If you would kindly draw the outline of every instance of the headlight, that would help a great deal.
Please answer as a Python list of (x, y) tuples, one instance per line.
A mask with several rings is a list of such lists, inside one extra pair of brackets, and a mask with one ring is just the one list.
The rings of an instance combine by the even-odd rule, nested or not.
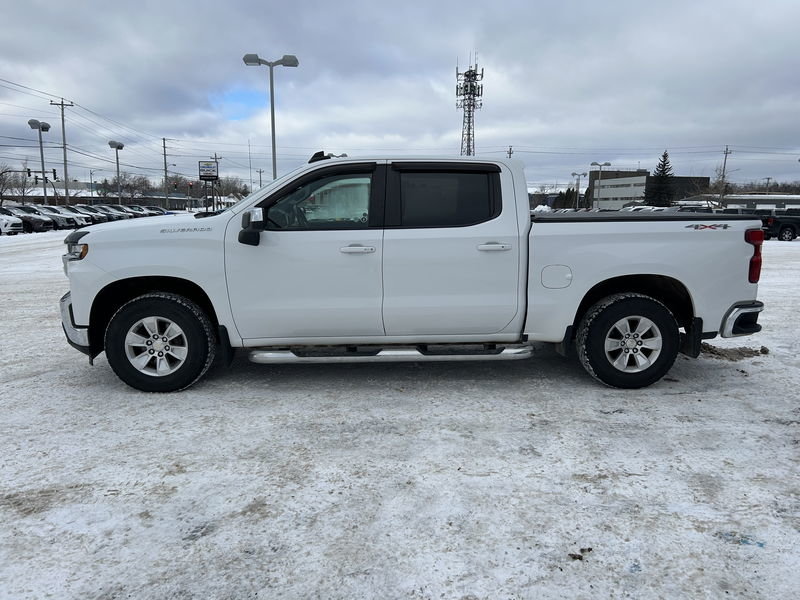
[(88, 244), (69, 244), (67, 247), (67, 252), (66, 254), (67, 260), (73, 261), (82, 260), (88, 253), (89, 248)]
[(65, 238), (65, 243), (67, 246), (67, 253), (63, 257), (63, 261), (78, 261), (84, 259), (88, 253), (89, 249), (88, 244), (79, 241), (90, 232), (84, 231), (74, 231)]

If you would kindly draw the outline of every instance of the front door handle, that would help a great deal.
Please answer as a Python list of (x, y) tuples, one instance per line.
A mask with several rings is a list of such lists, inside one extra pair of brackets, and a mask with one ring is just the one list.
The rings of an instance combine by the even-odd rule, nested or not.
[(507, 251), (512, 249), (512, 244), (490, 243), (485, 244), (477, 245), (477, 249), (480, 251)]
[(339, 252), (346, 253), (360, 254), (373, 253), (376, 251), (376, 248), (371, 246), (351, 245), (349, 246), (341, 247)]

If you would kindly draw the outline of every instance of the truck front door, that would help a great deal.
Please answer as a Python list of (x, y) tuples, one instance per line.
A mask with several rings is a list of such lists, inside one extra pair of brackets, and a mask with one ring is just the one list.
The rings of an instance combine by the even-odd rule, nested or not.
[(266, 198), (258, 206), (264, 208), (267, 217), (266, 230), (260, 233), (259, 246), (239, 244), (237, 221), (232, 222), (226, 235), (226, 273), (232, 312), (237, 329), (243, 339), (316, 338), (347, 336), (378, 336), (384, 334), (381, 312), (382, 294), (381, 270), (383, 253), (381, 229), (385, 186), (384, 167), (371, 163), (333, 166), (309, 173)]

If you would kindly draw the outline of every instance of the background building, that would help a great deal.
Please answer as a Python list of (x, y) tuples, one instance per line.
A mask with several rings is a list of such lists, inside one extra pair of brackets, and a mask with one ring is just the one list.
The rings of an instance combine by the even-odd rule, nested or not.
[[(597, 207), (603, 209), (619, 209), (634, 203), (646, 204), (646, 199), (658, 184), (657, 179), (644, 169), (639, 169), (634, 171), (604, 170), (602, 174), (602, 180), (598, 183), (598, 177), (599, 171), (591, 171), (589, 177), (589, 187), (587, 191), (588, 202), (593, 206), (595, 199), (598, 203)], [(693, 177), (671, 176), (669, 180), (669, 193), (673, 202), (697, 195), (709, 189), (710, 183), (710, 177)]]

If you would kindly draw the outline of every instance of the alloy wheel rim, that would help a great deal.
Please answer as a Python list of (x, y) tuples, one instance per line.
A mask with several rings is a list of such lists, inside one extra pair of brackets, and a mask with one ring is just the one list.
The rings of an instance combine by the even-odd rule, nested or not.
[(625, 373), (636, 373), (641, 372), (651, 367), (658, 358), (663, 348), (663, 340), (660, 330), (652, 320), (642, 316), (628, 316), (614, 323), (606, 334), (604, 342), (605, 355), (610, 364), (616, 369)]
[(161, 377), (173, 374), (184, 364), (188, 355), (188, 344), (184, 332), (176, 323), (169, 319), (157, 316), (150, 316), (142, 319), (133, 324), (128, 331), (125, 338), (125, 353), (131, 365), (140, 372), (148, 376)]

